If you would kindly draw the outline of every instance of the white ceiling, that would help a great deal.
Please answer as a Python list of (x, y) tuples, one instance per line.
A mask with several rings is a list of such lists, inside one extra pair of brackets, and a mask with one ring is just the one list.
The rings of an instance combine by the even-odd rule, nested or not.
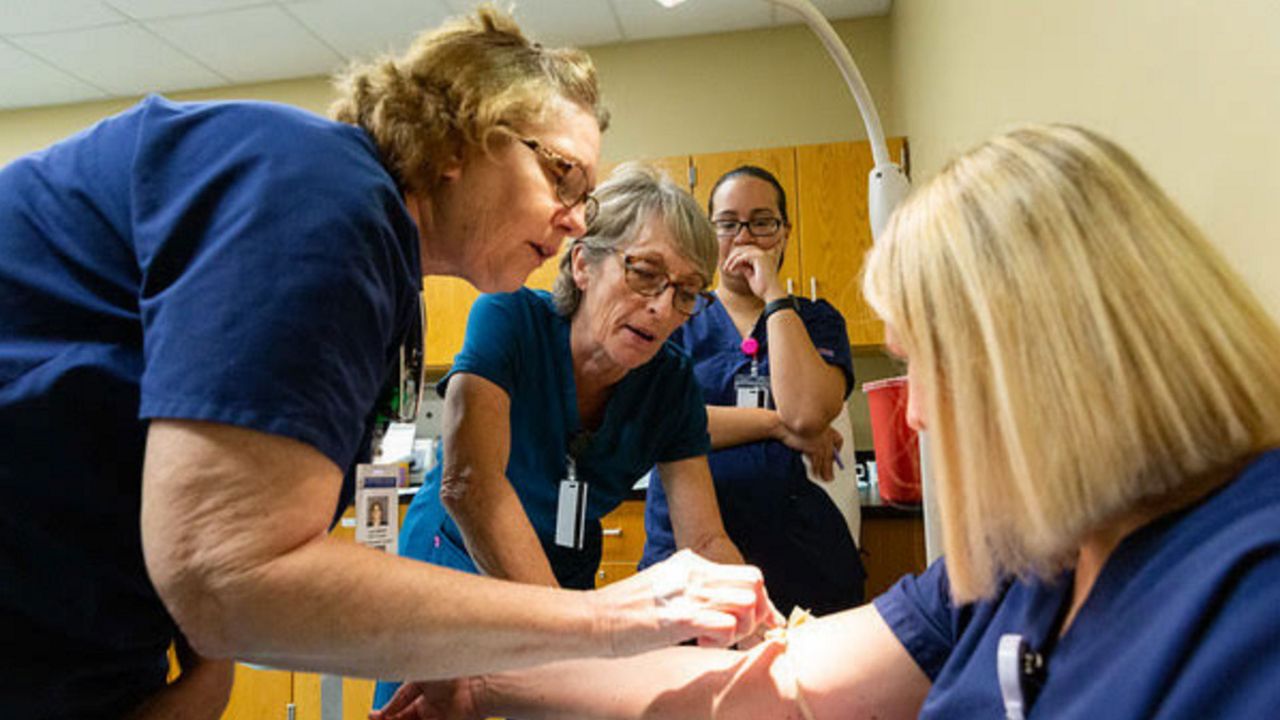
[[(473, 0), (0, 0), (0, 110), (327, 74), (351, 60), (403, 48), (417, 31), (472, 8)], [(524, 29), (543, 44), (584, 46), (793, 24), (799, 20), (792, 12), (761, 0), (693, 0), (668, 11), (652, 0), (517, 0), (514, 13)], [(887, 14), (891, 0), (812, 0), (832, 20)]]

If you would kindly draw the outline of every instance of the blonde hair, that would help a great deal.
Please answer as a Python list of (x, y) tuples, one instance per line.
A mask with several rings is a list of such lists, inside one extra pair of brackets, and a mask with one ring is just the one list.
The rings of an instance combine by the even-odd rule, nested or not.
[(558, 311), (565, 316), (573, 316), (581, 302), (582, 292), (574, 281), (571, 265), (574, 247), (581, 246), (587, 262), (594, 265), (610, 254), (629, 245), (645, 223), (653, 219), (663, 222), (676, 245), (677, 252), (693, 264), (707, 285), (713, 279), (718, 257), (718, 247), (712, 226), (695, 199), (660, 170), (648, 164), (629, 161), (618, 166), (595, 192), (600, 204), (599, 212), (583, 237), (576, 240), (562, 255), (559, 272), (553, 288), (553, 299)]
[(927, 383), (922, 398), (931, 436), (949, 577), (958, 602), (989, 596), (1009, 575), (1049, 577), (1071, 564), (1086, 533), (1153, 498), (1172, 492), (1192, 479), (1225, 468), (1280, 441), (1280, 328), (1199, 231), (1124, 150), (1090, 131), (1068, 126), (1034, 126), (997, 137), (954, 160), (894, 213), (883, 241), (869, 252), (863, 289), (870, 303), (894, 331), (916, 373)]
[(560, 97), (595, 115), (602, 132), (608, 127), (608, 113), (600, 103), (595, 67), (586, 53), (573, 49), (548, 49), (528, 40), (510, 16), (485, 3), (471, 16), (455, 19), (420, 35), (401, 57), (385, 56), (371, 63), (354, 65), (334, 80), (340, 96), (329, 108), (333, 119), (364, 128), (372, 137), (386, 163), (406, 190), (432, 190), (444, 165), (472, 146), (488, 151), (495, 132), (542, 122), (551, 98)]

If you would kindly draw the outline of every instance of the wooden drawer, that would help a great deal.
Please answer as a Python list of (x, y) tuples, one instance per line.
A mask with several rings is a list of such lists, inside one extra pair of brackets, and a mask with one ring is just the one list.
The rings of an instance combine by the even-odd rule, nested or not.
[(636, 574), (636, 562), (602, 562), (597, 572), (596, 577), (595, 586), (599, 588), (626, 578)]
[(619, 507), (601, 519), (603, 537), (602, 562), (630, 563), (634, 566), (641, 558), (645, 542), (644, 521), (644, 502), (640, 500), (629, 500), (623, 502)]

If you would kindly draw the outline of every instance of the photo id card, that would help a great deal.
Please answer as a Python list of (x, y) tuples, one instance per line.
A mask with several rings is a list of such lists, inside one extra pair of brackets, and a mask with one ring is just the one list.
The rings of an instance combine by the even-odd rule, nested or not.
[(405, 470), (403, 464), (359, 464), (357, 468), (355, 487), (356, 526), (355, 539), (360, 544), (394, 554), (398, 553), (398, 487), (405, 483)]
[(585, 527), (585, 515), (587, 504), (587, 484), (573, 479), (565, 479), (560, 482), (555, 535), (555, 541), (558, 546), (582, 550)]
[(769, 377), (745, 373), (734, 376), (734, 385), (736, 397), (736, 407), (761, 408), (772, 408)]

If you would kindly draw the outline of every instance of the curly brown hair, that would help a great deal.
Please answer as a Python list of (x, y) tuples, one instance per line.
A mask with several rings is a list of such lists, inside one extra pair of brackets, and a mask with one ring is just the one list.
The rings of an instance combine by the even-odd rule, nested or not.
[(329, 108), (332, 119), (364, 128), (372, 137), (387, 165), (405, 190), (426, 191), (435, 187), (441, 168), (471, 145), (488, 151), (495, 132), (536, 124), (544, 119), (550, 98), (560, 97), (594, 114), (602, 132), (608, 127), (609, 115), (601, 104), (594, 63), (584, 52), (570, 48), (549, 49), (527, 39), (511, 16), (485, 3), (473, 15), (457, 18), (418, 36), (403, 56), (384, 56), (371, 62), (352, 66), (334, 80), (340, 97)]

